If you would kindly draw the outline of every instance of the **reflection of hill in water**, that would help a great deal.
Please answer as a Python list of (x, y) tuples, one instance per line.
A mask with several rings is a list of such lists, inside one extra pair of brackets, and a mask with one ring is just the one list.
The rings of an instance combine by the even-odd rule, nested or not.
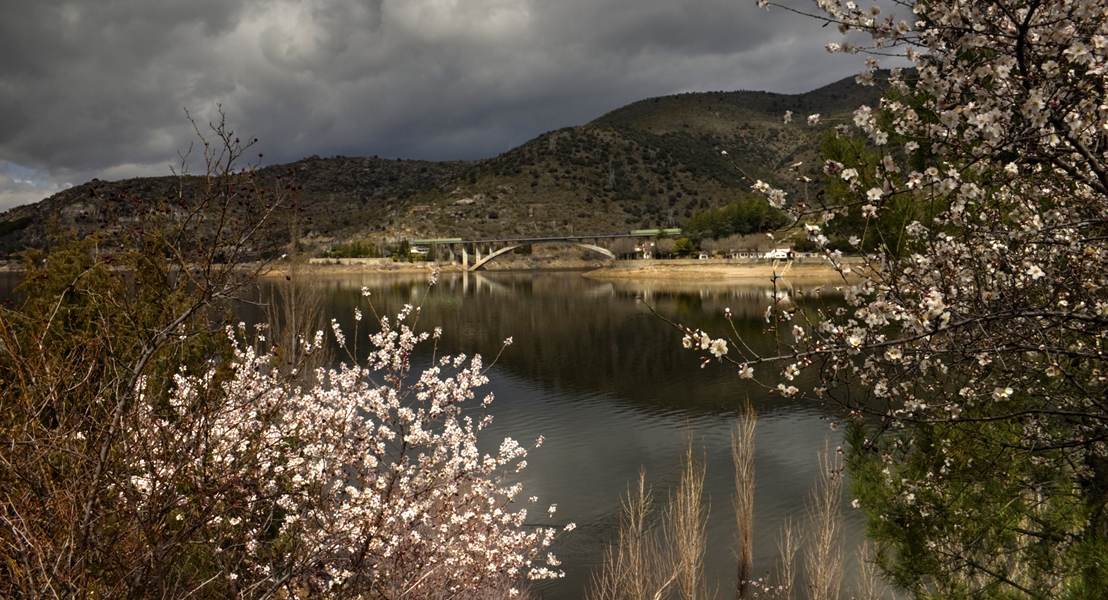
[[(637, 410), (710, 412), (730, 412), (746, 395), (769, 411), (780, 400), (735, 377), (734, 368), (713, 362), (702, 369), (697, 354), (681, 348), (681, 333), (651, 313), (648, 305), (667, 318), (721, 337), (731, 329), (723, 314), (725, 306), (731, 309), (738, 332), (755, 351), (770, 353), (774, 344), (763, 315), (774, 294), (770, 285), (723, 286), (713, 285), (691, 290), (686, 282), (674, 292), (655, 282), (648, 285), (594, 281), (574, 273), (517, 273), (443, 274), (438, 285), (428, 290), (425, 276), (344, 276), (319, 280), (328, 297), (327, 318), (336, 317), (349, 337), (354, 330), (353, 313), (363, 284), (373, 290), (372, 302), (379, 314), (395, 314), (404, 303), (422, 304), (421, 328), (444, 327), (441, 352), (497, 355), (505, 338), (512, 337), (515, 343), (502, 354), (498, 366), (548, 389), (578, 397), (594, 397), (599, 394), (631, 403)], [(797, 315), (811, 315), (826, 300), (804, 297), (796, 299)]]

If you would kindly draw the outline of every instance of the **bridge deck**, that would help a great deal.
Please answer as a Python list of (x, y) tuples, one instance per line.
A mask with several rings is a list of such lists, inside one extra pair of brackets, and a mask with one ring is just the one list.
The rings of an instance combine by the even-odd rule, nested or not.
[[(658, 234), (656, 230), (625, 233), (606, 233), (557, 236), (513, 237), (468, 239), (452, 238), (412, 240), (411, 244), (417, 244), (421, 245), (441, 243), (451, 244), (466, 243), (517, 243), (567, 241), (578, 241), (588, 239), (604, 239), (638, 237), (647, 237)], [(665, 233), (671, 233), (668, 229)]]

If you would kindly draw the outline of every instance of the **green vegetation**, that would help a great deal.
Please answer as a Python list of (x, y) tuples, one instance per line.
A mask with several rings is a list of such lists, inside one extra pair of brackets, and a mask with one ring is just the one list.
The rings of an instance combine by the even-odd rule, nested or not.
[(13, 232), (21, 230), (30, 225), (34, 221), (33, 217), (27, 216), (7, 221), (0, 222), (0, 236), (3, 236)]
[[(54, 236), (49, 250), (26, 251), (22, 305), (0, 307), (0, 438), (0, 489), (4, 490), (0, 539), (0, 596), (18, 598), (38, 597), (51, 589), (54, 596), (115, 597), (178, 596), (224, 570), (217, 552), (189, 541), (213, 516), (233, 509), (246, 495), (226, 489), (182, 489), (196, 510), (185, 510), (175, 499), (176, 493), (163, 495), (146, 509), (136, 510), (133, 501), (158, 450), (139, 442), (137, 432), (150, 430), (151, 411), (162, 424), (175, 419), (168, 400), (177, 375), (207, 373), (217, 383), (226, 377), (230, 347), (223, 329), (228, 323), (227, 303), (256, 277), (262, 264), (248, 264), (262, 252), (275, 252), (279, 239), (272, 227), (279, 224), (291, 190), (277, 193), (257, 187), (251, 173), (235, 168), (235, 162), (248, 148), (221, 124), (213, 129), (214, 145), (205, 144), (206, 174), (180, 189), (180, 203), (138, 194), (125, 199), (136, 210), (125, 219), (105, 218), (106, 235), (78, 236), (66, 231)], [(199, 392), (187, 408), (198, 416), (210, 415), (209, 397)], [(233, 596), (233, 583), (223, 580), (212, 587)], [(186, 219), (165, 218), (174, 210), (185, 211)]]
[[(1016, 422), (973, 422), (976, 412), (965, 415), (968, 424), (914, 424), (909, 432), (867, 440), (874, 431), (853, 425), (847, 439), (859, 451), (850, 452), (848, 466), (853, 477), (852, 492), (869, 516), (867, 533), (882, 550), (877, 561), (884, 571), (918, 597), (965, 598), (1018, 598), (1046, 596), (1005, 592), (1006, 582), (1030, 590), (1062, 589), (1056, 573), (1069, 573), (1068, 597), (1098, 599), (1108, 587), (1108, 542), (1104, 537), (1104, 481), (1108, 481), (1108, 462), (1092, 461), (1082, 484), (1074, 481), (1069, 473), (1050, 468), (1034, 457), (981, 442), (985, 440), (1018, 447), (1024, 427)], [(996, 574), (992, 581), (970, 574), (981, 571)], [(1021, 402), (1010, 402), (1012, 410), (1022, 409)], [(937, 481), (932, 485), (911, 484), (927, 480)], [(1053, 458), (1063, 458), (1063, 450), (1055, 450)], [(1037, 493), (1026, 492), (1029, 481)], [(1089, 535), (1072, 535), (1085, 530)]]
[(787, 217), (782, 211), (772, 208), (763, 199), (749, 198), (718, 209), (711, 209), (695, 213), (683, 226), (683, 232), (690, 238), (695, 240), (724, 238), (734, 235), (744, 235), (774, 230), (787, 224)]
[(330, 250), (318, 253), (317, 258), (377, 258), (381, 256), (381, 252), (375, 244), (361, 241), (353, 241), (348, 243), (336, 245)]
[(694, 252), (697, 251), (697, 246), (693, 241), (686, 237), (681, 237), (674, 240), (674, 244), (672, 249), (672, 253), (680, 257), (685, 257)]
[[(884, 155), (868, 144), (864, 138), (840, 136), (828, 131), (823, 140), (821, 150), (827, 160), (842, 165), (834, 175), (821, 177), (825, 189), (820, 201), (827, 207), (843, 207), (824, 229), (830, 240), (827, 247), (848, 252), (872, 252), (879, 247), (897, 255), (902, 255), (909, 249), (906, 228), (912, 221), (929, 221), (931, 216), (939, 212), (935, 206), (922, 205), (909, 195), (901, 194), (886, 199), (882, 209), (875, 219), (863, 216), (864, 205), (856, 201), (856, 190), (879, 187), (878, 169)], [(852, 168), (858, 175), (851, 181), (842, 179), (841, 172)], [(897, 145), (893, 151), (902, 154)], [(858, 243), (852, 244), (852, 237)]]

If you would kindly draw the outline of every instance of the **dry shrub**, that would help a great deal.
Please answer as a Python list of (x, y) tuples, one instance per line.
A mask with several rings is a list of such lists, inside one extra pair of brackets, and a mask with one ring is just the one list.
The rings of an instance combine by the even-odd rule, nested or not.
[(744, 406), (740, 418), (732, 435), (731, 453), (735, 469), (735, 493), (734, 504), (737, 529), (737, 583), (736, 598), (747, 598), (747, 588), (750, 580), (753, 560), (753, 512), (755, 481), (754, 452), (757, 415), (747, 400)]
[(652, 491), (645, 485), (645, 471), (640, 471), (637, 487), (629, 492), (623, 503), (619, 533), (607, 550), (600, 571), (594, 575), (589, 596), (592, 600), (658, 600), (675, 597), (687, 600), (709, 597), (704, 574), (704, 558), (706, 547), (707, 510), (703, 505), (704, 463), (696, 459), (690, 440), (687, 446), (680, 480), (661, 516), (661, 526), (654, 526), (651, 516), (654, 511)]
[(842, 544), (843, 521), (840, 509), (842, 488), (842, 465), (838, 454), (830, 451), (827, 441), (819, 454), (820, 476), (811, 492), (808, 508), (809, 527), (807, 544), (804, 549), (805, 567), (809, 585), (811, 600), (838, 600), (844, 566)]

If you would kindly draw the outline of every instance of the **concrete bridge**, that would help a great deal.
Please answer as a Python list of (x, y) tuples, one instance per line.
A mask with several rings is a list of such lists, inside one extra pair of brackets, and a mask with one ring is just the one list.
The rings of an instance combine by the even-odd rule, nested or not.
[(613, 240), (621, 238), (649, 238), (657, 235), (663, 231), (669, 235), (676, 235), (681, 231), (675, 228), (665, 230), (639, 230), (626, 233), (594, 234), (559, 236), (520, 237), (471, 239), (453, 238), (419, 239), (410, 241), (412, 246), (429, 246), (435, 253), (436, 257), (448, 256), (451, 262), (460, 262), (466, 271), (475, 271), (500, 256), (523, 246), (539, 244), (570, 244), (591, 250), (613, 259), (616, 257), (609, 248)]

